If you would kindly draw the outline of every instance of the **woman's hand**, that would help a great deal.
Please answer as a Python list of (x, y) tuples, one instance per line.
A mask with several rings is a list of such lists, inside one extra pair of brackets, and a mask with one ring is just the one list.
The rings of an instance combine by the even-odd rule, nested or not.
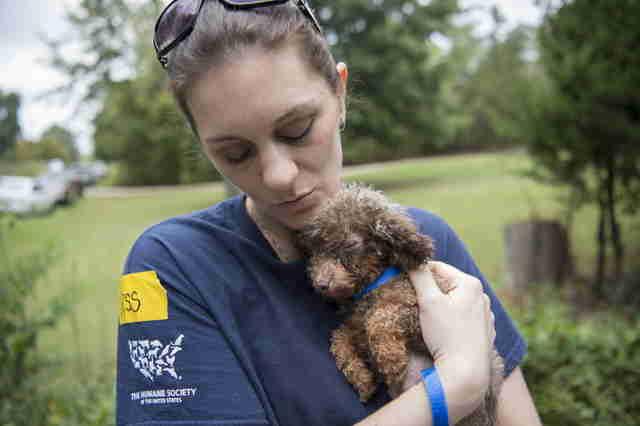
[(495, 337), (494, 317), (490, 309), (490, 300), (483, 290), (481, 282), (476, 278), (462, 272), (447, 264), (433, 261), (428, 266), (409, 273), (416, 290), (420, 312), (420, 323), (424, 340), (433, 358), (444, 388), (452, 424), (469, 414), (479, 406), (490, 383), (491, 353)]

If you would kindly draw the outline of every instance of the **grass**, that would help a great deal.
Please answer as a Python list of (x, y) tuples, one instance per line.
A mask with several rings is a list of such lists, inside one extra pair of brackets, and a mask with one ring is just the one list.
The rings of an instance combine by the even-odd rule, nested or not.
[(85, 199), (74, 206), (56, 210), (52, 215), (22, 220), (17, 223), (11, 244), (17, 253), (30, 251), (45, 241), (55, 243), (62, 254), (60, 261), (51, 268), (44, 283), (40, 283), (34, 310), (55, 296), (67, 291), (77, 303), (72, 315), (61, 322), (61, 326), (45, 334), (41, 342), (42, 350), (55, 354), (63, 360), (70, 357), (82, 366), (97, 367), (107, 364), (114, 364), (118, 301), (117, 284), (127, 252), (136, 238), (145, 228), (168, 217), (203, 208), (222, 199), (222, 193), (207, 193), (201, 188), (179, 193), (167, 192), (157, 195), (137, 198)]
[[(27, 252), (47, 241), (56, 241), (63, 253), (61, 260), (53, 267), (40, 287), (35, 309), (63, 291), (70, 291), (77, 302), (72, 315), (64, 320), (60, 326), (45, 335), (41, 342), (42, 349), (71, 360), (70, 369), (83, 371), (87, 374), (105, 364), (113, 366), (117, 325), (117, 284), (127, 252), (136, 238), (145, 228), (166, 218), (206, 207), (222, 199), (223, 194), (200, 186), (168, 192), (163, 191), (136, 198), (91, 198), (82, 200), (75, 206), (59, 209), (49, 216), (25, 219), (18, 222), (11, 243), (16, 255)], [(543, 186), (524, 178), (519, 172), (528, 167), (529, 159), (519, 152), (445, 156), (388, 165), (355, 175), (348, 179), (367, 182), (386, 191), (389, 197), (400, 203), (424, 208), (444, 217), (463, 239), (488, 279), (496, 286), (502, 285), (505, 271), (504, 262), (503, 229), (505, 224), (530, 218), (558, 218), (562, 210), (557, 198), (563, 195), (562, 190)], [(595, 253), (595, 214), (593, 209), (585, 209), (577, 215), (572, 242), (582, 270), (589, 273)], [(637, 226), (634, 232), (625, 235), (628, 241), (633, 241), (640, 233)]]

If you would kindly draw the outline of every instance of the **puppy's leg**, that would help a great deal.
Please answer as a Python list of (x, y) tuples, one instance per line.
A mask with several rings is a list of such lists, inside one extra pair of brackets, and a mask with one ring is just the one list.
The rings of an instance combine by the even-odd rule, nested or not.
[(365, 402), (372, 396), (375, 391), (377, 386), (374, 374), (367, 364), (365, 358), (357, 349), (356, 341), (358, 336), (357, 329), (349, 326), (351, 325), (348, 321), (333, 332), (331, 340), (331, 351), (335, 358), (338, 368), (345, 376), (348, 382), (355, 387), (359, 394), (360, 400)]
[(404, 322), (402, 318), (406, 310), (403, 306), (395, 305), (384, 305), (380, 307), (374, 308), (365, 320), (365, 328), (372, 357), (377, 369), (382, 375), (388, 388), (394, 390), (402, 386), (407, 370), (409, 355), (406, 334), (402, 327)]

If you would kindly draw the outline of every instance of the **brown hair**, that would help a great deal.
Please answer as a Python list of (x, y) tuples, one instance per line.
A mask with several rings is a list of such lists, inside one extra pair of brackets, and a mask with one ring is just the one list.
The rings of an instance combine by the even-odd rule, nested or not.
[(300, 53), (310, 68), (325, 78), (332, 90), (337, 91), (339, 79), (335, 61), (324, 38), (291, 1), (280, 5), (268, 6), (239, 11), (230, 10), (218, 1), (205, 1), (192, 33), (173, 50), (169, 53), (167, 70), (170, 78), (172, 92), (180, 108), (186, 117), (194, 133), (198, 135), (194, 120), (187, 103), (187, 99), (195, 82), (212, 67), (221, 65), (232, 56), (244, 48), (257, 45), (269, 50), (275, 50), (294, 38), (298, 44)]

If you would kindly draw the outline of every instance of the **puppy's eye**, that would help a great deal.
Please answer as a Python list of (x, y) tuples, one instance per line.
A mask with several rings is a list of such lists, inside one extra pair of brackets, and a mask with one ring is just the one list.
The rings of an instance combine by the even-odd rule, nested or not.
[(360, 248), (360, 243), (359, 245), (358, 241), (352, 240), (347, 240), (342, 247), (343, 251), (352, 255), (356, 253), (357, 253)]
[(344, 245), (344, 249), (347, 250), (353, 249), (358, 244), (354, 241), (346, 241)]

